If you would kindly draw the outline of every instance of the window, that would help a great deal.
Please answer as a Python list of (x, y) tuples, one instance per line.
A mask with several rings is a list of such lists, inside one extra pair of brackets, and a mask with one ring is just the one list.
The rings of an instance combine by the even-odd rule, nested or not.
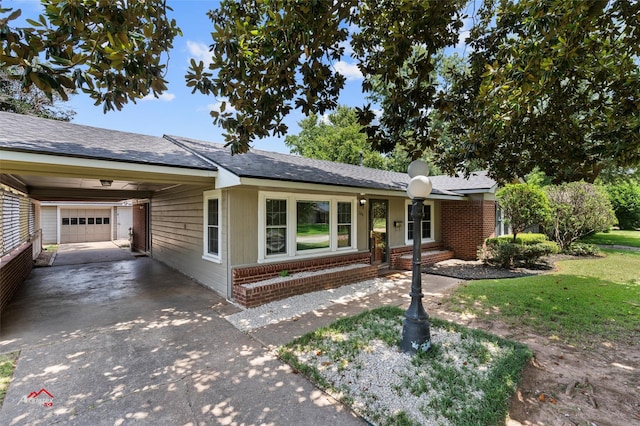
[(287, 200), (268, 199), (266, 202), (266, 250), (268, 255), (287, 253)]
[[(433, 231), (432, 208), (432, 203), (426, 201), (423, 205), (423, 217), (421, 223), (421, 242), (433, 240)], [(414, 221), (411, 213), (412, 209), (412, 202), (408, 200), (407, 209), (407, 226), (406, 243), (408, 244), (414, 240)]]
[(204, 193), (204, 236), (203, 259), (218, 262), (221, 260), (221, 204), (219, 191), (208, 191)]
[(62, 225), (70, 225), (70, 221), (69, 218), (62, 218)]
[(79, 218), (79, 225), (85, 225), (86, 223), (86, 218), (82, 217), (83, 218)]
[(259, 261), (271, 258), (280, 259), (284, 257), (312, 256), (322, 253), (346, 250), (355, 250), (355, 226), (354, 222), (356, 201), (354, 197), (321, 196), (304, 194), (260, 193), (259, 216), (259, 226), (262, 231), (259, 236)]
[(94, 225), (95, 222), (93, 221), (96, 219), (92, 218), (87, 218), (88, 224), (90, 225)]
[(338, 218), (337, 222), (338, 230), (338, 238), (337, 242), (338, 248), (352, 247), (352, 202), (338, 202)]
[(110, 218), (108, 217), (104, 217), (103, 220), (103, 224), (106, 225), (110, 224)]
[(505, 219), (504, 210), (500, 206), (496, 204), (496, 221), (495, 236), (499, 236), (511, 233), (510, 227), (506, 218)]
[(297, 220), (296, 231), (296, 248), (298, 251), (319, 249), (325, 249), (330, 247), (330, 222), (329, 218), (330, 214), (330, 205), (329, 201), (297, 201), (296, 206), (296, 216)]
[(78, 223), (78, 218), (71, 218), (70, 221), (71, 221), (70, 224), (73, 225), (77, 225)]
[(101, 225), (102, 223), (102, 218), (95, 218), (95, 224), (97, 225)]

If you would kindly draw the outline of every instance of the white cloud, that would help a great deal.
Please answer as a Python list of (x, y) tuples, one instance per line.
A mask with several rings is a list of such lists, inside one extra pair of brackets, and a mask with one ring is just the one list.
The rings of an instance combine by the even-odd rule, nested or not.
[(162, 101), (169, 102), (175, 99), (175, 94), (169, 93), (164, 93), (162, 94), (157, 97), (151, 93), (140, 99), (143, 101), (154, 101), (158, 100)]
[(209, 50), (209, 46), (205, 44), (191, 41), (187, 41), (187, 46), (189, 53), (193, 59), (195, 59), (196, 63), (201, 60), (204, 64), (206, 70), (212, 61), (212, 55)]
[(214, 111), (221, 112), (221, 108), (223, 100), (225, 102), (226, 102), (225, 108), (225, 112), (227, 112), (232, 113), (236, 111), (234, 107), (230, 105), (226, 99), (220, 99), (222, 100), (218, 100), (215, 104), (208, 104), (207, 106), (209, 110), (210, 111)]
[(347, 80), (358, 80), (364, 78), (360, 70), (357, 65), (348, 63), (344, 61), (338, 61), (334, 66), (335, 70), (341, 74), (346, 77)]

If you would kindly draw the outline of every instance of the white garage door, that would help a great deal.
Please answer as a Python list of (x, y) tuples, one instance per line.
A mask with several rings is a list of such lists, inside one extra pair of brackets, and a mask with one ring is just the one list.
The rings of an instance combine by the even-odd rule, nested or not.
[(64, 208), (61, 211), (61, 243), (73, 243), (86, 242), (107, 241), (111, 240), (111, 209), (86, 209)]

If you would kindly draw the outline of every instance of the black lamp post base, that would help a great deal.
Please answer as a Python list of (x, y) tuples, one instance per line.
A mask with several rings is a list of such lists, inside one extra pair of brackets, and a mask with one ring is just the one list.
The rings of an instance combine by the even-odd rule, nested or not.
[(400, 347), (403, 352), (414, 354), (419, 351), (422, 352), (427, 351), (431, 348), (430, 329), (430, 325), (428, 319), (422, 320), (418, 320), (409, 318), (405, 318), (403, 322), (402, 339)]

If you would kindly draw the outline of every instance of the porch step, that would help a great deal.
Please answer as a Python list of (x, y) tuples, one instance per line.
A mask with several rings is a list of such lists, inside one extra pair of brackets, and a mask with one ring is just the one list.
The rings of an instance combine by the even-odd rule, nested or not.
[[(454, 257), (454, 252), (449, 250), (437, 249), (433, 250), (426, 250), (421, 253), (421, 265), (425, 266), (428, 265), (432, 265), (439, 262), (450, 259)], [(413, 253), (401, 255), (397, 261), (397, 268), (404, 270), (412, 270), (412, 266)]]

